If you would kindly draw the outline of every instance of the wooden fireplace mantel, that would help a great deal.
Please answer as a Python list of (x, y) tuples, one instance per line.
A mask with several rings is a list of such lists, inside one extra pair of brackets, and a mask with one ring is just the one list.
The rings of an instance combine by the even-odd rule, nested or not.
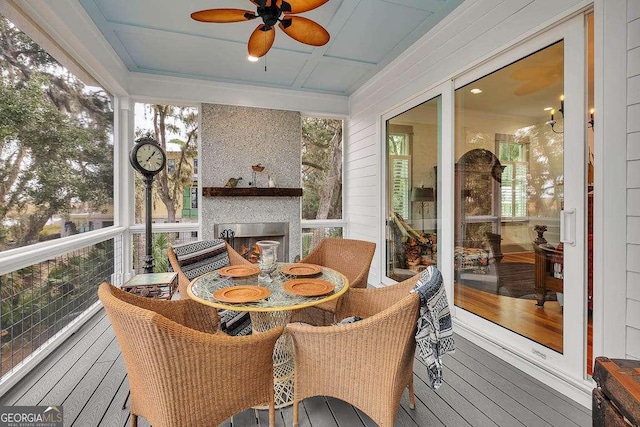
[(203, 187), (203, 196), (206, 197), (281, 197), (302, 197), (302, 188), (272, 188), (250, 187), (239, 187), (234, 188), (224, 187)]

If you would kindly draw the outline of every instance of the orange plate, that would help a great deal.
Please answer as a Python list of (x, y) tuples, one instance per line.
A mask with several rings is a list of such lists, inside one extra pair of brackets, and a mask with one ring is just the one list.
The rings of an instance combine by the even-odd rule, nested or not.
[(241, 285), (237, 286), (232, 286), (220, 289), (214, 292), (213, 296), (217, 301), (232, 303), (240, 303), (256, 301), (267, 297), (271, 294), (269, 289), (261, 286), (245, 285)]
[(254, 275), (259, 273), (260, 271), (259, 267), (255, 266), (241, 265), (235, 265), (233, 266), (224, 267), (218, 270), (218, 274), (222, 276), (235, 277), (246, 277)]
[(316, 279), (293, 279), (285, 282), (282, 288), (287, 292), (295, 295), (308, 296), (319, 296), (328, 294), (334, 291), (335, 286), (328, 281)]
[(282, 272), (286, 274), (298, 276), (309, 276), (317, 274), (322, 272), (322, 268), (318, 265), (302, 263), (296, 263), (298, 264), (293, 264), (282, 267)]

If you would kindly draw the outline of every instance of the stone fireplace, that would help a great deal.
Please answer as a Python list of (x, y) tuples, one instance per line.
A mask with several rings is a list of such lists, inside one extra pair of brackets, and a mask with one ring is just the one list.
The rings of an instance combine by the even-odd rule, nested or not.
[(250, 223), (216, 224), (214, 227), (214, 236), (223, 238), (239, 253), (252, 262), (257, 262), (255, 246), (256, 242), (260, 240), (272, 240), (280, 242), (278, 249), (278, 260), (289, 260), (289, 224), (285, 222), (277, 223)]
[[(301, 188), (301, 116), (299, 112), (213, 104), (203, 104), (201, 112), (201, 162), (199, 173), (203, 188), (224, 188), (229, 178), (242, 178), (237, 188), (247, 188), (253, 180), (252, 165), (261, 164), (265, 169), (256, 176), (256, 188), (267, 190), (269, 176), (279, 189)], [(287, 230), (280, 238), (288, 241), (281, 245), (279, 259), (286, 262), (292, 261), (301, 254), (301, 201), (299, 196), (255, 194), (242, 194), (206, 196), (204, 189), (200, 211), (203, 239), (219, 238), (222, 230), (221, 225), (237, 224), (243, 227), (260, 223), (268, 224), (284, 223)], [(283, 252), (286, 246), (288, 253)]]

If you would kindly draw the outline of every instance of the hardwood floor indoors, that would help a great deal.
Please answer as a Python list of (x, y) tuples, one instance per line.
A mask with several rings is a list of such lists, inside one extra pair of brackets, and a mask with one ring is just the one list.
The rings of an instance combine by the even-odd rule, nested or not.
[[(472, 287), (462, 285), (454, 287), (455, 291), (454, 296), (455, 305), (500, 325), (514, 332), (529, 338), (555, 351), (562, 352), (563, 346), (563, 322), (562, 309), (558, 301), (546, 301), (543, 307), (537, 306), (534, 299), (515, 298), (503, 295), (498, 295), (476, 289)], [(588, 317), (587, 334), (588, 345), (587, 354), (587, 374), (592, 375), (592, 317), (590, 313)], [(533, 253), (518, 253), (514, 254), (506, 254), (502, 262), (529, 262), (533, 264)]]

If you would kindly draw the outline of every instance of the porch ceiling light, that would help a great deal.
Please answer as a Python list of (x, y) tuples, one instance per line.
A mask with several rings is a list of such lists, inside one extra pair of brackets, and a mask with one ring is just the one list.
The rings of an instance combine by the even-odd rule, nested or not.
[(482, 93), (482, 90), (478, 88), (473, 88), (469, 91), (473, 94), (478, 94)]

